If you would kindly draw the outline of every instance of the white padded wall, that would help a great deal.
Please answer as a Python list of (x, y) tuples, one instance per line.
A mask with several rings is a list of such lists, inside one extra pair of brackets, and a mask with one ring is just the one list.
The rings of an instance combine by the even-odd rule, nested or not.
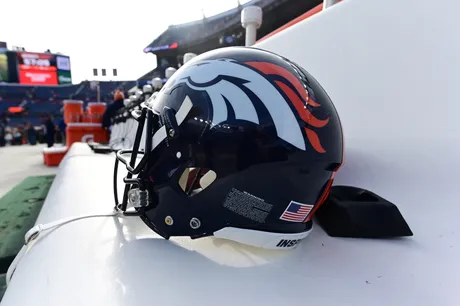
[[(345, 138), (345, 163), (336, 178), (335, 184), (356, 186), (369, 189), (395, 203), (406, 218), (414, 233), (412, 238), (361, 249), (359, 268), (365, 268), (372, 275), (379, 275), (378, 265), (393, 264), (391, 270), (398, 274), (393, 287), (399, 293), (389, 298), (396, 305), (418, 303), (425, 305), (453, 305), (457, 304), (460, 268), (458, 264), (460, 233), (456, 230), (460, 211), (458, 200), (460, 180), (457, 174), (460, 170), (460, 126), (459, 115), (460, 53), (460, 2), (453, 0), (439, 2), (430, 0), (346, 0), (260, 43), (257, 47), (274, 51), (300, 64), (314, 76), (330, 95), (341, 117)], [(380, 256), (393, 247), (398, 243), (401, 251), (396, 257), (391, 255), (386, 259)], [(415, 292), (405, 299), (399, 288)], [(375, 300), (369, 304), (380, 303)]]
[(458, 36), (460, 2), (453, 0), (442, 1), (442, 13), (438, 2), (430, 0), (346, 0), (264, 41), (256, 46), (276, 52), (302, 65), (322, 84), (333, 100), (342, 118), (346, 136), (355, 137), (414, 138), (426, 139), (453, 138), (458, 139), (457, 113), (459, 109), (457, 86), (460, 80), (460, 59), (460, 40)]

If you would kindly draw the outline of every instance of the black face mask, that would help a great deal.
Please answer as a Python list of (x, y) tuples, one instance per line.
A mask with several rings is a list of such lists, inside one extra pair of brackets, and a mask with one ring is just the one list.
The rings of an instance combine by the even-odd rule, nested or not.
[[(188, 114), (192, 107), (192, 102), (187, 96), (177, 113), (172, 109), (166, 109), (160, 116), (155, 113), (152, 106), (145, 103), (142, 104), (142, 110), (132, 112), (132, 116), (139, 122), (134, 144), (132, 150), (120, 150), (116, 154), (113, 183), (114, 190), (115, 208), (122, 211), (126, 214), (130, 214), (141, 215), (146, 208), (152, 205), (152, 197), (149, 197), (148, 190), (152, 185), (161, 183), (161, 178), (152, 176), (152, 170), (163, 155), (165, 148), (170, 146), (179, 133), (179, 126)], [(119, 162), (123, 163), (129, 172), (123, 180), (126, 185), (124, 189), (122, 202), (119, 203), (117, 183)], [(135, 185), (138, 189), (137, 200), (138, 204), (135, 208), (135, 212), (126, 212), (129, 200), (129, 192)], [(143, 152), (140, 147), (145, 126), (145, 144)], [(124, 156), (131, 153), (129, 162)], [(139, 155), (142, 155), (141, 160), (136, 164)]]

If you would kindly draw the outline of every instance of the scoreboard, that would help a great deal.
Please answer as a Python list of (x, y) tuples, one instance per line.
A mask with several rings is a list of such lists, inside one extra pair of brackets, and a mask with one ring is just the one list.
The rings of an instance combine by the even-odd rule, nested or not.
[(54, 61), (54, 58), (52, 54), (43, 54), (24, 52), (17, 52), (17, 64), (19, 76), (19, 83), (27, 85), (39, 84), (48, 85), (56, 85), (58, 84), (56, 64)]
[(50, 85), (71, 84), (71, 79), (70, 58), (62, 55), (56, 55), (49, 53), (16, 52), (17, 62), (17, 68), (20, 84), (35, 85)]
[(20, 51), (8, 51), (3, 53), (3, 58), (0, 54), (0, 63), (3, 59), (3, 66), (0, 66), (0, 82), (18, 83), (25, 85), (57, 85), (72, 84), (70, 58), (64, 55), (48, 53), (39, 53)]

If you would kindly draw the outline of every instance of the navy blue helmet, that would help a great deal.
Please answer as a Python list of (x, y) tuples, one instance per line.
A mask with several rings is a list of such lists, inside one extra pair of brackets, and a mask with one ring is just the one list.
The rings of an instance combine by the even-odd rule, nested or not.
[[(229, 47), (208, 52), (194, 58), (181, 67), (167, 82), (162, 89), (142, 104), (142, 110), (132, 113), (139, 123), (133, 150), (118, 150), (114, 178), (116, 208), (126, 213), (139, 215), (150, 228), (166, 239), (172, 236), (189, 236), (193, 238), (216, 236), (263, 248), (291, 248), (308, 235), (312, 227), (311, 217), (326, 198), (335, 175), (343, 160), (343, 144), (341, 123), (333, 103), (318, 82), (303, 68), (283, 57), (264, 50), (242, 47)], [(125, 188), (121, 203), (118, 198), (116, 184), (119, 161), (126, 165), (129, 174), (124, 178)]]

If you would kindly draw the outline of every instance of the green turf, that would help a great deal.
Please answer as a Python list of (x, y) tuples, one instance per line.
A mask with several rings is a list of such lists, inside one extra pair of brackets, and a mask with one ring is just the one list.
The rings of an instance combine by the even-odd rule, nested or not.
[(54, 174), (50, 176), (32, 176), (27, 178), (8, 192), (0, 201), (0, 273), (6, 273), (8, 267), (21, 248), (24, 242), (24, 235), (34, 225), (46, 197), (54, 178)]

